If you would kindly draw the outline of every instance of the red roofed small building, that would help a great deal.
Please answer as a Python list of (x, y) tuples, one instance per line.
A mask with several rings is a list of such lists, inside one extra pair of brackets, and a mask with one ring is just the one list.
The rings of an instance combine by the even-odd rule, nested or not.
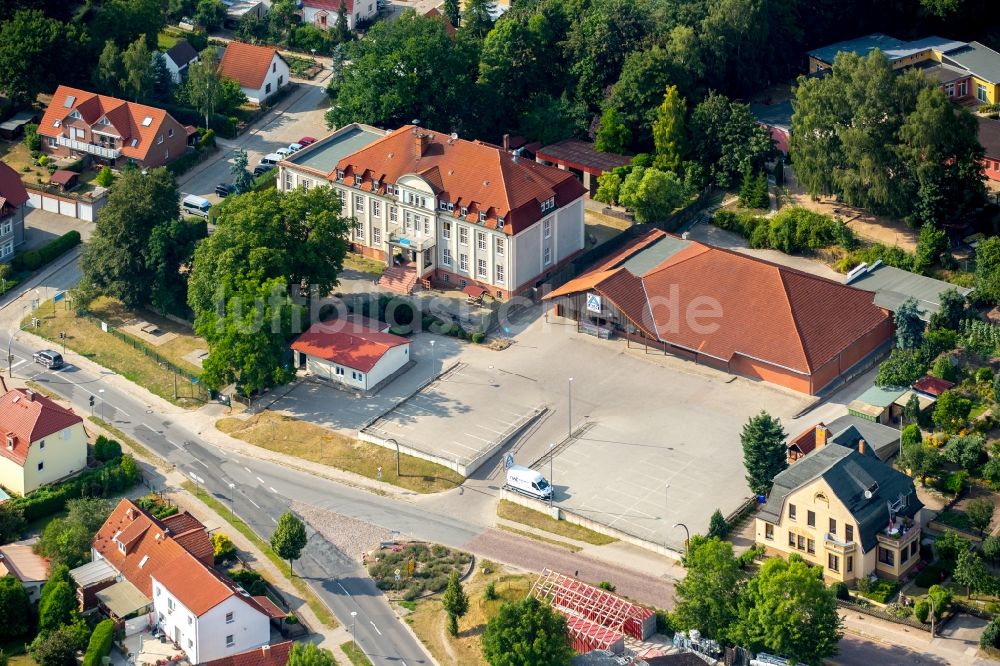
[(336, 25), (341, 4), (344, 4), (347, 23), (350, 30), (356, 30), (359, 23), (371, 20), (378, 12), (376, 0), (302, 0), (301, 5), (303, 22), (324, 30), (330, 30)]
[(927, 375), (913, 383), (912, 388), (918, 392), (936, 399), (954, 386), (954, 382), (940, 378)]
[[(130, 605), (111, 610), (118, 618), (152, 609), (152, 620), (187, 656), (190, 663), (196, 664), (230, 657), (267, 644), (270, 639), (271, 616), (283, 618), (284, 614), (270, 603), (267, 608), (212, 566), (212, 544), (204, 525), (185, 512), (162, 520), (154, 517), (127, 499), (122, 499), (91, 542), (94, 562), (104, 560), (124, 579), (98, 594), (104, 605), (130, 601)], [(127, 590), (115, 591), (120, 586)]]
[(0, 162), (0, 261), (6, 262), (12, 259), (18, 246), (24, 243), (24, 209), (29, 197), (26, 189), (18, 173), (7, 164)]
[(9, 490), (22, 495), (80, 472), (87, 466), (87, 438), (82, 419), (71, 410), (30, 389), (12, 389), (0, 397), (0, 484)]
[(408, 368), (410, 361), (410, 339), (377, 330), (363, 325), (360, 320), (338, 320), (316, 323), (294, 341), (291, 347), (297, 354), (298, 365), (317, 378), (329, 381), (337, 387), (372, 394)]
[(142, 167), (155, 168), (163, 165), (183, 155), (186, 150), (186, 133), (183, 126), (164, 110), (65, 86), (58, 86), (38, 128), (44, 152), (57, 156), (89, 156), (117, 166), (130, 162)]
[(289, 66), (274, 47), (254, 45), (236, 41), (230, 41), (227, 46), (219, 65), (219, 71), (223, 76), (236, 80), (240, 85), (249, 102), (259, 105), (289, 83)]
[(557, 314), (576, 320), (580, 331), (603, 337), (613, 334), (726, 372), (773, 383), (814, 396), (885, 345), (891, 337), (892, 320), (888, 311), (874, 304), (872, 293), (757, 258), (674, 236), (655, 229), (633, 240), (618, 253), (544, 297), (554, 301)]
[(207, 662), (202, 666), (286, 666), (293, 644), (292, 640), (272, 645), (266, 645), (223, 658)]
[(432, 284), (451, 289), (479, 287), (495, 298), (504, 299), (540, 286), (584, 248), (584, 187), (574, 174), (518, 156), (496, 145), (407, 125), (391, 132), (353, 123), (279, 162), (278, 188), (283, 191), (322, 185), (331, 185), (342, 201), (342, 213), (354, 221), (349, 238), (355, 251), (389, 264), (379, 283), (385, 288), (404, 293)]

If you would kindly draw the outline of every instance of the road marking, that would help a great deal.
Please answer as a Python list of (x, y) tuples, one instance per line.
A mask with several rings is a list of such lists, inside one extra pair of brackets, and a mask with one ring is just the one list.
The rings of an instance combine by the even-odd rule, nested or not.
[(257, 476), (256, 479), (262, 484), (264, 483), (263, 479), (261, 477)]
[(342, 584), (338, 581), (337, 584), (343, 592), (345, 594), (350, 598), (351, 596), (349, 592), (344, 588)]
[(207, 469), (209, 469), (209, 466), (205, 463), (202, 461), (198, 459), (195, 459), (194, 462), (200, 464), (206, 468)]
[(370, 623), (376, 632), (379, 636), (383, 636), (381, 632), (378, 628), (373, 621), (370, 620)]
[(247, 473), (252, 474), (251, 470), (248, 467), (244, 466), (244, 470), (245, 469)]
[[(100, 397), (98, 394), (91, 391), (82, 385), (72, 379), (67, 375), (62, 375), (62, 377), (85, 392), (95, 397)], [(129, 413), (119, 407), (111, 406), (119, 411), (129, 418), (134, 418)], [(43, 374), (43, 372), (39, 372), (34, 375), (33, 378)], [(52, 374), (56, 374), (61, 372), (61, 370), (52, 371)], [(62, 368), (65, 369), (74, 366), (67, 365)]]
[(277, 524), (277, 520), (272, 517), (269, 518), (271, 519), (273, 523)]
[(278, 494), (278, 491), (273, 487), (269, 486), (269, 490), (273, 493)]
[(17, 368), (21, 365), (27, 361), (23, 359), (16, 363), (11, 366), (11, 369)]
[(247, 497), (245, 498), (259, 510), (261, 507), (257, 504), (251, 498)]
[(179, 449), (183, 449), (184, 448), (180, 445), (168, 439), (166, 441), (175, 447)]

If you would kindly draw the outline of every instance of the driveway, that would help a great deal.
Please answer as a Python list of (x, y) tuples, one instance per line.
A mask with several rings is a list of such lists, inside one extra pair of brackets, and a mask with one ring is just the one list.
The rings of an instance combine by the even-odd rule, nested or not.
[(26, 208), (25, 223), (25, 244), (18, 248), (19, 252), (37, 248), (72, 230), (80, 232), (82, 240), (86, 243), (95, 227), (94, 223), (72, 218), (40, 209)]

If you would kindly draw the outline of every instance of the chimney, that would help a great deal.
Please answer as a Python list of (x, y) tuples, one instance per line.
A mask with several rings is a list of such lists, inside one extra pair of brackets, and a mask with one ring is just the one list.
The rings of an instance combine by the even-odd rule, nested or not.
[(24, 388), (24, 392), (29, 401), (33, 401), (35, 396), (35, 394), (33, 390), (29, 388)]
[(824, 424), (820, 423), (816, 425), (815, 434), (815, 448), (819, 449), (825, 446), (831, 434), (828, 428)]
[(430, 145), (431, 139), (430, 135), (425, 133), (418, 133), (415, 137), (415, 148), (417, 157), (421, 157), (424, 153), (427, 147)]
[(866, 444), (865, 440), (863, 439), (859, 439), (858, 444), (858, 452), (863, 455), (865, 454)]
[(510, 147), (510, 134), (503, 134), (502, 146), (504, 151), (509, 151)]

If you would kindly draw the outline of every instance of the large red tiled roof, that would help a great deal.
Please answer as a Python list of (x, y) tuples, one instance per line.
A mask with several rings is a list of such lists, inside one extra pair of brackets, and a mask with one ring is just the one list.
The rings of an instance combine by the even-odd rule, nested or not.
[[(336, 167), (345, 172), (345, 182), (353, 183), (355, 174), (362, 175), (361, 189), (371, 191), (375, 183), (379, 183), (378, 192), (384, 192), (385, 183), (393, 183), (406, 174), (419, 174), (436, 189), (435, 195), (442, 201), (453, 203), (453, 217), (497, 229), (499, 217), (504, 219), (503, 232), (515, 234), (542, 218), (541, 203), (554, 198), (556, 206), (563, 206), (581, 197), (586, 190), (572, 173), (543, 165), (526, 158), (517, 158), (499, 147), (483, 142), (454, 138), (450, 135), (406, 125), (341, 160)], [(488, 215), (485, 222), (479, 223), (480, 210)], [(468, 213), (463, 219), (460, 210), (464, 207)]]
[(291, 640), (273, 645), (258, 647), (247, 651), (211, 661), (205, 662), (204, 666), (287, 666), (290, 652), (293, 644)]
[[(593, 289), (613, 301), (634, 324), (659, 340), (728, 362), (737, 354), (799, 372), (810, 375), (865, 334), (883, 324), (890, 314), (874, 304), (870, 293), (800, 271), (735, 252), (687, 240), (686, 245), (641, 276), (634, 276), (625, 267), (607, 262), (547, 295), (547, 299)], [(690, 304), (715, 304), (721, 309), (722, 317), (690, 320), (684, 314)], [(633, 246), (639, 249), (649, 246), (640, 238)], [(716, 324), (709, 333), (698, 328)], [(630, 257), (619, 255), (618, 265)], [(663, 233), (653, 230), (650, 237)]]
[(220, 74), (238, 81), (241, 86), (252, 89), (258, 89), (262, 86), (277, 50), (272, 47), (254, 45), (236, 41), (230, 41), (227, 46), (219, 66)]
[(408, 339), (389, 333), (384, 333), (374, 330), (365, 330), (358, 327), (339, 323), (335, 321), (326, 323), (320, 322), (314, 324), (292, 344), (292, 349), (296, 351), (366, 373), (370, 371), (383, 356), (392, 348), (411, 343)]
[[(93, 549), (146, 596), (152, 598), (152, 578), (156, 579), (187, 608), (199, 616), (231, 596), (237, 596), (260, 613), (268, 614), (256, 601), (238, 591), (236, 585), (218, 572), (203, 557), (206, 545), (211, 551), (211, 543), (204, 526), (189, 514), (181, 514), (162, 520), (157, 519), (127, 499), (122, 499), (98, 531), (92, 543)], [(175, 538), (175, 528), (184, 530), (179, 538)]]
[(21, 205), (28, 201), (28, 193), (18, 173), (6, 163), (0, 162), (0, 197), (9, 204), (16, 207)]
[[(55, 137), (63, 135), (63, 128), (54, 126), (55, 121), (62, 123), (73, 110), (79, 111), (85, 123), (92, 125), (105, 116), (122, 138), (121, 152), (124, 156), (144, 161), (162, 130), (162, 125), (169, 114), (161, 109), (60, 85), (56, 90), (38, 128), (38, 133), (44, 136)], [(147, 116), (151, 119), (147, 125), (142, 125)], [(138, 140), (135, 146), (131, 145), (134, 138)], [(69, 97), (73, 97), (72, 102), (66, 105)]]
[(302, 7), (328, 11), (334, 13), (339, 12), (342, 1), (345, 4), (345, 14), (352, 14), (354, 7), (354, 0), (301, 0)]
[[(74, 425), (82, 423), (82, 419), (71, 410), (63, 407), (43, 395), (28, 389), (12, 389), (0, 397), (0, 454), (20, 465), (24, 464), (31, 444)], [(8, 436), (13, 437), (12, 446), (7, 445)]]
[(954, 386), (954, 383), (944, 379), (927, 375), (919, 379), (913, 383), (912, 388), (925, 394), (937, 397), (939, 396)]

